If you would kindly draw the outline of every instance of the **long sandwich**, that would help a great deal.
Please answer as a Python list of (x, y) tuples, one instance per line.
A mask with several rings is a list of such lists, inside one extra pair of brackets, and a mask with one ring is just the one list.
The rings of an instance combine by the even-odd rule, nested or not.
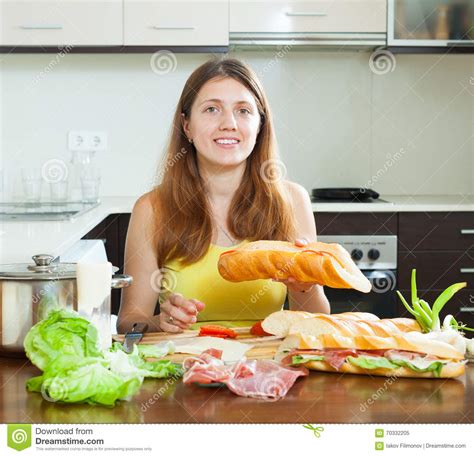
[(457, 377), (464, 374), (465, 368), (464, 354), (448, 343), (433, 339), (429, 335), (417, 332), (395, 334), (389, 337), (372, 336), (368, 335), (343, 336), (338, 334), (321, 334), (316, 336), (304, 334), (289, 334), (278, 348), (275, 359), (287, 366), (304, 366), (312, 370), (356, 374), (368, 374), (377, 376), (398, 377), (445, 378)]

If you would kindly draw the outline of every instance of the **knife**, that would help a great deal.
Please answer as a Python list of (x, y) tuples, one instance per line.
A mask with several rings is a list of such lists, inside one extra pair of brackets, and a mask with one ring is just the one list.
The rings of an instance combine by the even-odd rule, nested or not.
[(133, 352), (134, 345), (138, 344), (143, 337), (149, 326), (145, 323), (134, 323), (132, 327), (131, 331), (126, 332), (124, 340), (122, 347), (125, 352), (129, 354)]

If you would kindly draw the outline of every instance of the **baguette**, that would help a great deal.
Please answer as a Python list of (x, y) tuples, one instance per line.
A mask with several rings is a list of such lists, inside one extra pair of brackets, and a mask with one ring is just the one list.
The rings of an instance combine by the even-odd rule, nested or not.
[(384, 319), (377, 321), (352, 320), (340, 318), (340, 314), (328, 315), (321, 314), (316, 316), (295, 322), (290, 327), (288, 333), (299, 333), (309, 335), (317, 336), (321, 334), (338, 334), (343, 336), (370, 335), (384, 337), (389, 337), (394, 334), (415, 331), (421, 332), (421, 328), (416, 320), (407, 318)]
[(352, 260), (350, 255), (340, 244), (329, 244), (318, 242), (310, 243), (303, 247), (298, 247), (290, 242), (262, 240), (245, 244), (237, 248), (222, 253), (219, 258), (218, 265), (219, 272), (224, 279), (234, 282), (246, 281), (260, 279), (278, 279), (285, 280), (292, 276), (298, 282), (314, 283), (335, 288), (352, 288), (367, 294), (371, 289), (371, 283), (362, 273)]
[[(262, 327), (265, 332), (282, 337), (288, 335), (291, 326), (299, 322), (318, 316), (324, 316), (327, 314), (319, 314), (300, 311), (296, 311), (282, 310), (283, 311), (278, 311), (271, 314), (263, 320)], [(360, 312), (344, 312), (346, 313), (334, 314), (334, 315), (341, 319), (353, 320), (376, 321), (380, 319), (375, 315), (370, 313)]]

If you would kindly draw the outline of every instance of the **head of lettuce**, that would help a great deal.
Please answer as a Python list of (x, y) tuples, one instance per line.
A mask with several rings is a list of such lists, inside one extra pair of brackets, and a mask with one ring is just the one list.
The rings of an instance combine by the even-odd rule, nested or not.
[(31, 328), (24, 341), (25, 352), (33, 364), (43, 371), (41, 376), (30, 378), (26, 386), (29, 391), (40, 392), (47, 399), (55, 402), (96, 404), (112, 406), (119, 400), (129, 400), (140, 388), (144, 377), (164, 378), (182, 376), (182, 370), (180, 366), (167, 360), (147, 362), (136, 346), (130, 356), (120, 349), (120, 345), (116, 344), (108, 351), (101, 352), (97, 330), (90, 322), (73, 311), (63, 310), (55, 310), (50, 313), (46, 319), (39, 322)]

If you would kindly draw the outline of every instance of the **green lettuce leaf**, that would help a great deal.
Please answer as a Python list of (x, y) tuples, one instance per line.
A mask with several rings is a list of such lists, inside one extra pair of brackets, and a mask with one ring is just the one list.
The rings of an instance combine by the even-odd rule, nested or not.
[(39, 369), (44, 370), (58, 355), (66, 354), (86, 357), (93, 356), (101, 356), (98, 336), (96, 328), (88, 321), (72, 311), (62, 310), (51, 311), (46, 319), (39, 322), (33, 326), (25, 337), (24, 346), (26, 354), (33, 364), (35, 364)]
[(122, 350), (122, 345), (118, 343), (114, 343), (110, 350), (104, 354), (108, 360), (112, 370), (123, 375), (133, 370), (139, 375), (146, 377), (160, 378), (177, 377), (181, 377), (184, 372), (181, 366), (168, 360), (146, 361), (144, 358), (149, 356), (150, 350), (141, 351), (139, 346), (135, 345), (131, 354), (127, 354)]
[[(26, 386), (29, 391), (42, 393), (45, 399), (56, 402), (73, 403), (85, 403), (95, 405), (113, 406), (118, 400), (127, 400), (138, 392), (145, 377), (164, 378), (171, 377), (180, 377), (183, 373), (181, 366), (166, 360), (147, 362), (145, 356), (150, 356), (151, 350), (141, 350), (136, 346), (130, 356), (123, 351), (121, 344), (114, 344), (111, 349), (103, 352), (100, 350), (97, 330), (91, 323), (72, 311), (54, 310), (49, 313), (47, 318), (33, 326), (27, 335), (24, 343), (26, 354), (33, 363), (43, 371), (42, 375), (28, 379)], [(164, 356), (173, 347), (169, 346), (154, 349), (152, 354)]]
[(291, 365), (294, 365), (303, 364), (307, 362), (314, 361), (324, 361), (324, 356), (318, 355), (295, 355), (292, 357), (292, 361)]
[[(143, 381), (143, 377), (132, 372), (126, 376), (122, 376), (109, 369), (107, 360), (97, 357), (83, 357), (72, 355), (63, 355), (56, 358), (43, 373), (40, 391), (45, 397), (54, 402), (98, 404), (112, 407), (119, 400), (127, 400), (139, 390)], [(38, 391), (38, 382), (31, 378), (26, 386), (31, 391)]]
[(362, 356), (356, 357), (348, 356), (347, 361), (356, 366), (366, 369), (376, 369), (378, 368), (393, 369), (398, 366), (392, 362), (384, 357), (370, 357)]
[(416, 372), (424, 373), (425, 372), (433, 372), (434, 376), (438, 378), (441, 374), (441, 371), (445, 362), (439, 361), (433, 361), (428, 367), (422, 368), (416, 366), (408, 361), (404, 360), (394, 359), (390, 361), (398, 366), (410, 368)]

